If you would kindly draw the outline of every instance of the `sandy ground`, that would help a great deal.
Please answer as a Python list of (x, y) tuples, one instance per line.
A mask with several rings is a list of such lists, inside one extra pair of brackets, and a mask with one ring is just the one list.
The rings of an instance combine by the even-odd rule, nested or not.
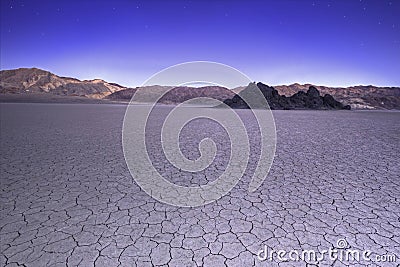
[[(1, 247), (0, 266), (214, 266), (397, 266), (400, 262), (400, 170), (398, 159), (400, 152), (400, 113), (380, 111), (274, 111), (278, 139), (276, 155), (271, 170), (261, 188), (252, 193), (246, 192), (253, 165), (251, 161), (245, 176), (230, 193), (217, 201), (199, 208), (179, 208), (158, 202), (143, 192), (133, 180), (125, 163), (121, 143), (121, 129), (126, 105), (48, 104), (22, 104), (0, 103), (1, 149), (0, 233)], [(150, 136), (151, 151), (155, 166), (173, 182), (181, 185), (204, 184), (214, 179), (223, 169), (229, 150), (224, 133), (218, 126), (208, 122), (190, 125), (183, 133), (183, 151), (190, 157), (196, 157), (196, 151), (190, 154), (194, 144), (208, 133), (218, 141), (217, 163), (199, 175), (190, 175), (170, 167), (157, 148), (157, 138)], [(370, 261), (363, 260), (355, 261), (325, 256), (316, 261), (304, 260), (294, 261), (285, 255), (281, 261), (276, 252), (272, 258), (262, 259), (264, 247), (270, 250), (298, 251), (313, 250), (319, 253), (329, 249), (371, 251)], [(256, 136), (252, 140), (252, 151), (256, 154), (257, 140)], [(240, 110), (241, 116), (248, 117), (249, 110)], [(396, 256), (397, 262), (388, 262), (389, 256)], [(385, 257), (387, 262), (377, 262)]]

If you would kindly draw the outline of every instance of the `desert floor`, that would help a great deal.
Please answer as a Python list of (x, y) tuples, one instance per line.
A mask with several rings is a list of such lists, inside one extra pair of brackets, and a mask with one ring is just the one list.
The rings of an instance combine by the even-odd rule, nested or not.
[[(245, 175), (229, 194), (210, 204), (196, 208), (180, 208), (158, 202), (141, 190), (132, 178), (125, 162), (121, 142), (121, 130), (126, 105), (64, 104), (23, 104), (1, 103), (0, 108), (1, 117), (0, 228), (1, 251), (0, 260), (1, 266), (177, 266), (352, 266), (395, 266), (400, 263), (400, 112), (378, 111), (274, 111), (277, 134), (276, 154), (271, 170), (261, 187), (253, 193), (246, 192), (254, 158)], [(196, 157), (196, 151), (190, 154), (196, 144), (207, 132), (217, 140), (219, 151), (217, 163), (201, 174), (191, 175), (171, 167), (159, 153), (156, 140), (148, 140), (155, 145), (150, 149), (155, 166), (173, 182), (182, 185), (205, 184), (222, 172), (229, 154), (229, 144), (223, 130), (213, 123), (204, 121), (190, 126), (183, 133), (183, 151), (191, 157)], [(370, 250), (372, 260), (359, 262), (325, 258), (317, 262), (297, 261), (282, 262), (276, 257), (262, 261), (256, 256), (265, 246), (274, 250), (314, 250), (318, 252), (330, 249)], [(397, 255), (397, 262), (378, 262), (378, 256)], [(257, 138), (252, 138), (252, 148), (257, 148)], [(245, 118), (250, 110), (240, 110)]]

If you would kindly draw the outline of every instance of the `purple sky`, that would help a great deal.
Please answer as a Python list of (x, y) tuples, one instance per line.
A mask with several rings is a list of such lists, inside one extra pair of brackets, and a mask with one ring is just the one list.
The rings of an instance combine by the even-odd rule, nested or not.
[(220, 62), (238, 69), (254, 80), (273, 85), (298, 82), (334, 86), (369, 84), (384, 86), (400, 86), (400, 1), (359, 0), (319, 1), (298, 0), (268, 1), (87, 1), (22, 1), (1, 0), (1, 69), (7, 69), (33, 66), (45, 69), (60, 75), (86, 79), (99, 78), (129, 86), (139, 85), (156, 72), (175, 64), (199, 60)]

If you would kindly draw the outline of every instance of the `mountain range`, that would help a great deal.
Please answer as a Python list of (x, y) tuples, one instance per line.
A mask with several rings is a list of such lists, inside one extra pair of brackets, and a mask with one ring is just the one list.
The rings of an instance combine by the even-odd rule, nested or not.
[[(159, 85), (130, 88), (114, 83), (107, 82), (101, 79), (87, 80), (80, 80), (73, 78), (59, 76), (47, 71), (36, 68), (19, 68), (21, 69), (5, 70), (0, 71), (0, 100), (7, 96), (23, 96), (24, 99), (38, 97), (36, 96), (79, 97), (89, 99), (95, 99), (107, 101), (129, 101), (136, 91), (140, 89), (144, 97), (142, 102), (146, 102), (146, 94), (149, 98), (156, 93), (164, 90), (165, 86)], [(317, 89), (323, 98), (327, 93), (345, 105), (349, 105), (354, 109), (400, 109), (400, 87), (380, 87), (369, 85), (365, 86), (361, 85), (349, 87), (331, 87), (308, 84), (300, 84), (296, 83), (289, 85), (279, 85), (272, 87), (279, 95), (289, 98), (297, 93), (302, 92), (307, 93), (311, 87)], [(174, 88), (166, 95), (161, 100), (162, 103), (179, 103), (192, 97), (205, 96), (212, 97), (222, 101), (233, 98), (235, 93), (239, 93), (249, 86), (238, 87), (232, 90), (217, 86), (208, 86), (199, 88), (182, 86), (179, 86)], [(261, 82), (256, 86), (264, 86)], [(304, 97), (302, 93), (299, 96)]]

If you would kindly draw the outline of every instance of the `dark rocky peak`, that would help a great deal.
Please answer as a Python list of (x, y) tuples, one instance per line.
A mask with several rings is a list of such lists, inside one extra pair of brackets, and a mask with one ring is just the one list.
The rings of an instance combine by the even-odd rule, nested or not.
[[(328, 94), (323, 97), (320, 94), (319, 90), (314, 86), (310, 86), (307, 92), (299, 91), (291, 96), (287, 97), (279, 94), (275, 88), (259, 82), (257, 86), (260, 90), (267, 101), (271, 109), (350, 109), (350, 106), (345, 106), (341, 103), (335, 100), (332, 96)], [(263, 108), (262, 101), (254, 87), (256, 83), (250, 83), (245, 89), (231, 99), (224, 101), (226, 104), (234, 108), (249, 108), (247, 104), (242, 99), (250, 99), (255, 102), (254, 108)]]
[(315, 98), (318, 97), (320, 97), (320, 93), (316, 87), (312, 86), (310, 86), (306, 94), (307, 94), (307, 96)]
[(266, 85), (258, 81), (257, 86), (261, 91), (263, 94), (267, 99), (279, 95), (278, 91), (273, 87), (271, 86)]

